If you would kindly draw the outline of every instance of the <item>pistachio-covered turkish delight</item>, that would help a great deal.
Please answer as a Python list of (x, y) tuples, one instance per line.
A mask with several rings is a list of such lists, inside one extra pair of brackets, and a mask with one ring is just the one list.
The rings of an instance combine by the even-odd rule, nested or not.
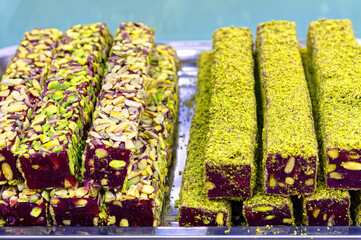
[(336, 189), (326, 189), (326, 186), (324, 182), (319, 181), (318, 186), (314, 194), (310, 196), (303, 198), (303, 224), (310, 226), (347, 226), (351, 224), (350, 209), (350, 196), (348, 191), (344, 191)]
[(317, 100), (318, 104), (320, 136), (323, 142), (322, 151), (324, 156), (326, 180), (326, 184), (328, 188), (348, 189), (361, 189), (361, 146), (360, 137), (361, 121), (360, 117), (361, 113), (361, 105), (359, 99), (361, 88), (361, 82), (358, 80), (361, 75), (361, 52), (353, 33), (351, 22), (348, 20), (320, 20), (310, 23), (308, 34), (308, 52), (313, 79), (317, 90)]
[[(319, 166), (317, 180), (318, 178), (316, 191), (312, 195), (302, 198), (303, 206), (303, 224), (313, 226), (346, 226), (351, 223), (350, 214), (350, 196), (348, 191), (327, 188), (326, 182), (327, 164), (327, 153), (325, 152), (324, 123), (321, 121), (323, 113), (320, 106), (325, 103), (320, 98), (324, 92), (321, 86), (326, 86), (330, 79), (328, 77), (321, 81), (318, 78), (316, 71), (319, 75), (323, 70), (327, 75), (328, 67), (333, 68), (332, 64), (340, 60), (339, 57), (342, 56), (342, 51), (337, 54), (337, 58), (327, 50), (333, 43), (320, 43), (318, 50), (320, 55), (318, 55), (324, 59), (320, 62), (331, 60), (328, 65), (318, 69), (322, 65), (312, 65), (317, 61), (311, 56), (312, 46), (309, 38), (308, 49), (304, 48), (301, 49), (302, 57), (307, 79), (313, 107), (313, 111), (319, 144), (319, 159), (321, 159)], [(348, 30), (347, 21), (343, 23), (338, 21), (327, 21), (322, 20), (311, 23), (308, 37), (310, 37), (311, 25), (316, 26), (326, 24), (322, 27), (325, 31), (313, 39), (322, 39), (328, 36), (332, 36), (335, 34), (344, 34), (345, 32), (341, 33), (341, 29)], [(333, 97), (330, 96), (329, 100), (331, 102)], [(343, 45), (336, 43), (337, 47)], [(338, 128), (337, 124), (332, 126)], [(337, 25), (339, 24), (344, 25), (343, 27)], [(343, 39), (348, 39), (345, 35)], [(331, 49), (335, 49), (334, 45)], [(336, 31), (335, 26), (338, 26)]]
[(0, 208), (0, 226), (48, 226), (47, 207), (49, 200), (49, 192), (45, 190), (32, 190), (26, 187), (25, 182), (18, 182), (16, 186), (11, 186), (7, 185), (3, 186), (1, 193)]
[(248, 226), (254, 226), (279, 225), (291, 226), (295, 224), (295, 220), (293, 214), (293, 206), (290, 197), (273, 195), (275, 196), (265, 194), (264, 190), (260, 186), (256, 191), (255, 195), (251, 198), (247, 199), (243, 202), (243, 214), (246, 220)]
[(50, 199), (49, 210), (54, 226), (97, 226), (101, 225), (99, 215), (101, 212), (100, 206), (101, 196), (98, 188), (89, 187), (86, 191), (84, 185), (77, 182), (75, 187), (53, 189), (50, 193), (51, 201)]
[(258, 25), (257, 29), (256, 50), (259, 67), (259, 72), (262, 95), (264, 123), (263, 136), (263, 147), (264, 153), (262, 164), (264, 170), (265, 192), (269, 194), (294, 195), (303, 194), (310, 194), (315, 190), (318, 159), (317, 143), (312, 112), (312, 107), (302, 62), (298, 47), (297, 34), (294, 22), (282, 21), (272, 21)]
[(154, 44), (154, 34), (153, 30), (142, 24), (134, 23), (123, 23), (117, 31), (111, 53), (107, 63), (107, 74), (105, 75), (100, 96), (93, 117), (94, 120), (86, 144), (86, 149), (83, 155), (83, 168), (82, 170), (86, 186), (97, 186), (111, 189), (122, 187), (126, 176), (127, 169), (130, 159), (136, 148), (135, 143), (138, 137), (138, 127), (141, 116), (144, 110), (145, 100), (144, 101), (145, 87), (144, 85), (149, 77), (149, 56)]
[(212, 64), (214, 60), (212, 52), (201, 52), (197, 60), (198, 71), (197, 90), (195, 99), (196, 105), (190, 129), (190, 138), (187, 150), (187, 158), (182, 176), (182, 183), (180, 192), (179, 221), (179, 226), (223, 226), (231, 224), (231, 205), (229, 201), (225, 200), (212, 200), (208, 199), (205, 187), (205, 165), (204, 160), (209, 130), (209, 109), (213, 82), (211, 78), (211, 72)]
[(87, 130), (90, 126), (91, 117), (99, 83), (103, 73), (101, 66), (105, 64), (111, 41), (111, 34), (104, 23), (76, 26), (67, 30), (61, 46), (51, 66), (49, 76), (45, 83), (45, 89), (42, 101), (38, 104), (30, 125), (19, 145), (16, 152), (19, 156), (19, 164), (27, 185), (30, 189), (75, 186), (75, 179), (80, 170), (79, 161), (84, 145)]
[(16, 164), (17, 156), (14, 154), (26, 129), (28, 128), (30, 119), (35, 106), (40, 101), (43, 88), (43, 82), (46, 78), (48, 73), (48, 69), (56, 51), (62, 33), (55, 29), (35, 29), (26, 33), (20, 44), (14, 57), (12, 58), (0, 83), (0, 161), (1, 165), (0, 184), (4, 184), (19, 179), (19, 173)]
[[(165, 181), (168, 174), (168, 164), (172, 155), (172, 148), (174, 140), (175, 124), (177, 120), (178, 99), (177, 90), (177, 57), (173, 48), (165, 45), (160, 45), (155, 48), (151, 58), (150, 78), (146, 83), (146, 100), (147, 104), (139, 125), (139, 135), (138, 139), (135, 143), (136, 150), (129, 163), (126, 180), (122, 189), (106, 191), (104, 197), (105, 209), (107, 217), (105, 222), (109, 226), (157, 226), (160, 224), (162, 208), (166, 191)], [(141, 214), (134, 214), (136, 212)]]
[(252, 53), (252, 36), (248, 28), (239, 28), (231, 27), (218, 29), (213, 35), (214, 64), (212, 66), (212, 81), (214, 82), (209, 113), (210, 118), (209, 127), (209, 140), (206, 149), (205, 157), (206, 171), (206, 180), (207, 196), (210, 198), (230, 198), (237, 199), (245, 197), (251, 197), (253, 188), (255, 184), (256, 168), (254, 157), (256, 145), (257, 126), (256, 113), (256, 102), (254, 88), (255, 82), (253, 74), (254, 69), (254, 65)]

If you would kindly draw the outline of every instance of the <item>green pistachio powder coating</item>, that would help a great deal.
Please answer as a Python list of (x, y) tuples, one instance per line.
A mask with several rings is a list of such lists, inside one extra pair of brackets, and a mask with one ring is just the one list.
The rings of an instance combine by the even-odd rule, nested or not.
[(187, 159), (183, 174), (180, 196), (180, 208), (184, 207), (191, 208), (200, 209), (205, 212), (215, 213), (215, 214), (221, 211), (227, 213), (229, 217), (227, 221), (227, 225), (230, 225), (230, 220), (231, 206), (229, 202), (225, 200), (220, 200), (214, 201), (207, 198), (205, 189), (204, 188), (204, 177), (203, 179), (205, 168), (204, 159), (204, 155), (207, 143), (207, 135), (209, 131), (209, 110), (212, 86), (211, 75), (211, 70), (213, 59), (213, 54), (210, 52), (201, 52), (198, 58), (197, 64), (198, 68), (198, 77), (196, 97), (196, 105), (194, 114), (191, 125), (190, 134), (190, 138), (187, 150)]
[(260, 67), (260, 74), (263, 97), (264, 121), (263, 138), (265, 155), (263, 159), (264, 165), (268, 154), (280, 154), (288, 156), (293, 156), (298, 155), (307, 158), (313, 156), (317, 156), (317, 142), (313, 122), (310, 98), (300, 55), (298, 48), (298, 44), (295, 23), (283, 21), (263, 23), (259, 25), (256, 43), (258, 44), (256, 49)]
[(358, 100), (360, 96), (361, 83), (359, 79), (361, 68), (360, 62), (361, 58), (360, 49), (354, 36), (350, 20), (319, 20), (310, 24), (308, 40), (310, 62), (313, 67), (314, 81), (318, 88), (317, 99), (319, 104), (320, 120), (320, 125), (325, 146), (325, 148), (338, 148), (346, 150), (361, 149), (361, 143), (360, 139), (361, 129), (361, 102)]
[[(357, 149), (361, 149), (361, 147), (358, 130), (361, 126), (359, 104), (356, 97), (361, 86), (358, 76), (360, 71), (360, 50), (354, 37), (352, 29), (351, 22), (347, 20), (320, 20), (310, 23), (308, 37), (308, 49), (301, 49), (308, 80), (314, 111), (315, 119), (320, 119), (316, 123), (318, 136), (321, 141), (320, 150), (320, 158), (323, 160), (320, 165), (318, 179), (318, 187), (314, 194), (304, 199), (304, 210), (308, 201), (326, 199), (331, 199), (334, 201), (345, 201), (350, 198), (349, 192), (340, 190), (326, 188), (325, 179), (328, 158), (327, 160), (326, 148), (333, 148), (337, 147), (344, 150)], [(303, 219), (307, 224), (307, 218)]]
[(208, 165), (216, 165), (220, 166), (225, 165), (251, 165), (251, 169), (256, 169), (254, 161), (254, 154), (256, 146), (257, 127), (256, 112), (256, 102), (254, 88), (255, 83), (253, 73), (252, 38), (251, 34), (248, 28), (236, 28), (232, 27), (217, 29), (213, 36), (214, 62), (212, 69), (212, 76), (214, 83), (212, 91), (210, 110), (209, 139), (206, 150), (206, 160)]
[[(261, 24), (260, 23), (256, 43), (256, 51), (259, 63), (262, 67), (260, 74), (261, 86), (263, 93), (264, 124), (263, 135), (264, 156), (263, 160), (264, 164), (268, 154), (275, 154), (280, 153), (286, 155), (301, 155), (307, 158), (311, 156), (317, 156), (317, 144), (311, 111), (311, 105), (298, 47), (297, 37), (294, 23), (282, 21), (275, 22), (273, 21)], [(258, 206), (271, 206), (274, 208), (280, 208), (289, 205), (293, 217), (291, 198), (282, 196), (264, 194), (264, 187), (257, 187), (255, 195), (244, 202), (244, 206), (255, 208), (253, 211), (257, 211), (257, 207), (262, 211)], [(282, 81), (278, 81), (279, 77), (282, 77)]]

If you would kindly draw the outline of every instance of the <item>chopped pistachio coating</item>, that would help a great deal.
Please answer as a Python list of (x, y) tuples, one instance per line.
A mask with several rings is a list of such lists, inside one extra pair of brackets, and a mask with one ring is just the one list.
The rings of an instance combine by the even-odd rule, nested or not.
[(97, 226), (101, 225), (99, 214), (101, 213), (100, 208), (100, 203), (101, 197), (98, 188), (91, 187), (86, 190), (83, 184), (77, 182), (75, 187), (53, 189), (50, 193), (50, 198), (49, 211), (53, 221), (53, 226)]
[[(214, 60), (212, 52), (201, 52), (197, 60), (198, 72), (197, 89), (195, 101), (196, 105), (190, 129), (190, 138), (187, 150), (187, 158), (182, 176), (182, 183), (180, 193), (179, 226), (223, 226), (231, 224), (231, 205), (229, 201), (225, 200), (210, 200), (207, 196), (205, 188), (208, 184), (204, 182), (205, 166), (204, 160), (207, 142), (207, 136), (209, 132), (209, 111), (213, 81), (211, 79), (211, 72), (212, 64)], [(212, 187), (212, 183), (210, 183), (208, 187)]]
[(76, 177), (80, 169), (79, 162), (85, 143), (85, 138), (89, 129), (95, 101), (99, 88), (100, 80), (104, 74), (102, 68), (105, 64), (112, 40), (109, 31), (104, 23), (95, 23), (97, 24), (75, 26), (67, 30), (59, 50), (51, 64), (49, 76), (45, 82), (43, 97), (32, 117), (31, 123), (24, 136), (17, 147), (16, 152), (19, 156), (19, 166), (26, 181), (27, 186), (32, 189), (42, 188), (74, 186)]
[[(154, 43), (154, 34), (153, 30), (142, 24), (134, 23), (123, 23), (117, 31), (108, 61), (106, 65), (107, 70), (102, 87), (101, 93), (93, 117), (94, 120), (86, 144), (86, 149), (83, 155), (83, 167), (82, 172), (84, 177), (85, 185), (95, 186), (113, 189), (122, 187), (126, 176), (126, 171), (130, 159), (136, 148), (135, 144), (138, 137), (138, 129), (141, 116), (144, 111), (145, 99), (145, 83), (149, 77), (149, 53), (152, 51)], [(113, 168), (114, 161), (123, 161), (122, 167)]]
[(257, 29), (256, 50), (259, 67), (260, 82), (262, 93), (264, 123), (263, 136), (263, 157), (262, 166), (264, 170), (265, 188), (266, 193), (286, 195), (309, 194), (315, 190), (318, 158), (317, 143), (312, 112), (312, 106), (309, 94), (301, 57), (299, 51), (295, 23), (286, 21), (272, 21), (258, 25)]
[[(106, 191), (104, 198), (106, 213), (106, 224), (109, 226), (157, 226), (160, 224), (162, 208), (164, 203), (164, 196), (166, 192), (166, 186), (165, 181), (168, 174), (168, 163), (170, 163), (172, 156), (172, 148), (174, 140), (175, 124), (177, 120), (178, 102), (177, 75), (177, 57), (173, 48), (165, 45), (158, 45), (155, 49), (151, 57), (151, 66), (150, 73), (151, 78), (146, 82), (146, 100), (147, 104), (139, 125), (139, 137), (135, 144), (136, 150), (129, 163), (126, 180), (122, 189), (111, 191)], [(134, 212), (141, 212), (140, 216), (135, 215)]]
[(255, 154), (257, 130), (256, 101), (254, 88), (255, 82), (253, 74), (254, 69), (254, 65), (252, 53), (252, 36), (248, 28), (237, 28), (231, 27), (218, 29), (213, 35), (214, 64), (212, 66), (212, 80), (214, 83), (212, 90), (211, 103), (209, 113), (210, 118), (209, 129), (209, 140), (206, 149), (205, 157), (206, 171), (206, 180), (212, 187), (207, 189), (207, 195), (211, 198), (234, 198), (251, 197), (256, 175)]
[(1, 191), (0, 212), (1, 226), (46, 226), (49, 224), (47, 214), (47, 210), (49, 199), (49, 192), (45, 190), (39, 190), (41, 189), (33, 190), (27, 188), (24, 182), (20, 182), (15, 186), (4, 185)]
[(246, 220), (248, 226), (284, 225), (289, 226), (295, 225), (295, 220), (293, 214), (293, 206), (290, 197), (275, 195), (266, 195), (261, 186), (255, 190), (256, 194), (252, 198), (246, 199), (243, 203), (243, 214)]
[[(317, 187), (315, 191), (312, 195), (302, 198), (303, 204), (303, 224), (313, 226), (346, 226), (351, 223), (350, 216), (350, 197), (348, 191), (344, 191), (335, 189), (326, 189), (325, 175), (327, 171), (327, 156), (324, 150), (324, 138), (321, 130), (322, 126), (322, 122), (319, 117), (323, 114), (320, 110), (320, 105), (318, 99), (318, 81), (314, 73), (316, 66), (311, 65), (312, 60), (309, 56), (309, 51), (313, 51), (311, 49), (310, 42), (308, 42), (308, 48), (301, 48), (301, 53), (312, 102), (316, 129), (320, 149), (319, 154), (321, 160), (319, 165), (317, 181)], [(319, 50), (325, 47), (327, 48), (327, 44)], [(332, 25), (336, 22), (331, 21)], [(319, 23), (323, 22), (322, 19)], [(335, 125), (336, 128), (339, 127)]]
[(350, 20), (320, 20), (315, 22), (310, 23), (308, 34), (308, 51), (310, 68), (312, 73), (312, 77), (317, 93), (316, 97), (318, 104), (320, 137), (323, 143), (322, 148), (323, 159), (325, 167), (326, 184), (328, 188), (349, 189), (361, 189), (361, 178), (359, 177), (361, 172), (361, 148), (360, 137), (361, 121), (360, 117), (361, 111), (361, 105), (358, 99), (360, 94), (361, 86), (359, 79), (361, 75), (361, 51), (354, 36)]
[(20, 44), (14, 57), (12, 58), (0, 83), (0, 155), (0, 160), (2, 171), (0, 175), (0, 185), (19, 179), (19, 173), (16, 164), (17, 156), (14, 154), (23, 135), (24, 131), (28, 128), (30, 119), (35, 106), (41, 99), (41, 95), (43, 88), (43, 82), (47, 76), (50, 63), (54, 56), (62, 33), (55, 29), (35, 29), (26, 33)]

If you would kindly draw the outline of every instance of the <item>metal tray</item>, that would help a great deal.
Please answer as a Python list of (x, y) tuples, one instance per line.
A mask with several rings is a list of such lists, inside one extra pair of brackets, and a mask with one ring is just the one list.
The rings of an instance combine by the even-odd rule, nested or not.
[[(265, 239), (361, 239), (361, 227), (351, 226), (353, 227), (233, 227), (229, 228), (225, 227), (179, 227), (178, 223), (175, 219), (179, 211), (175, 208), (175, 202), (179, 197), (182, 174), (186, 157), (186, 150), (189, 137), (189, 128), (193, 113), (194, 103), (193, 97), (195, 92), (197, 72), (196, 59), (200, 51), (211, 50), (211, 41), (191, 41), (189, 42), (164, 42), (175, 48), (182, 64), (182, 68), (179, 72), (179, 96), (180, 100), (178, 133), (177, 146), (173, 164), (171, 167), (169, 177), (170, 193), (168, 197), (167, 209), (165, 209), (162, 227), (130, 227), (126, 228), (116, 227), (4, 227), (0, 228), (0, 239), (101, 239), (105, 238), (110, 239), (247, 239), (252, 238)], [(16, 50), (16, 46), (0, 49), (0, 78), (10, 59)], [(303, 46), (306, 41), (299, 41)]]

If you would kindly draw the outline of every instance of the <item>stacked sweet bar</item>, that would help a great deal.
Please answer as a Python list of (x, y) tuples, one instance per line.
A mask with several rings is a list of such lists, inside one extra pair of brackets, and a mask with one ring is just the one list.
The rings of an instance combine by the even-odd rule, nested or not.
[(361, 109), (357, 99), (361, 86), (357, 76), (360, 76), (360, 52), (353, 34), (351, 23), (347, 20), (319, 20), (310, 24), (308, 32), (307, 51), (308, 58), (304, 58), (306, 67), (312, 100), (316, 122), (320, 151), (321, 162), (318, 179), (318, 187), (313, 195), (303, 198), (304, 224), (314, 226), (318, 225), (337, 226), (350, 225), (350, 196), (348, 191), (330, 188), (352, 189), (359, 188), (360, 181), (358, 176), (360, 172), (357, 167), (360, 161), (357, 152), (361, 147), (359, 143), (358, 130), (361, 126), (359, 119)]
[(228, 198), (239, 199), (245, 197), (251, 197), (255, 183), (256, 173), (255, 154), (257, 130), (256, 109), (256, 101), (254, 89), (255, 82), (253, 74), (254, 66), (252, 51), (252, 37), (248, 28), (236, 28), (233, 27), (217, 29), (213, 36), (214, 63), (212, 67), (212, 79), (214, 79), (209, 114), (210, 119), (209, 126), (209, 140), (206, 149), (205, 155), (207, 196), (210, 198)]
[(165, 45), (158, 45), (155, 49), (152, 55), (151, 60), (150, 78), (146, 83), (147, 88), (146, 93), (146, 106), (139, 125), (139, 136), (137, 141), (135, 141), (135, 153), (130, 160), (126, 178), (123, 188), (106, 191), (104, 197), (104, 207), (106, 214), (106, 225), (111, 226), (158, 226), (160, 223), (166, 187), (165, 181), (168, 174), (168, 164), (170, 160), (173, 145), (175, 129), (175, 125), (177, 121), (178, 103), (177, 78), (177, 55), (173, 48)]
[(101, 214), (100, 207), (101, 196), (98, 188), (90, 188), (86, 190), (82, 184), (77, 183), (75, 187), (54, 189), (50, 193), (51, 198), (49, 206), (49, 211), (53, 221), (53, 226), (97, 226), (101, 225), (99, 214)]
[(271, 225), (275, 226), (280, 225), (290, 226), (295, 225), (295, 219), (293, 213), (293, 205), (291, 199), (288, 197), (276, 195), (269, 195), (265, 194), (261, 186), (260, 189), (256, 189), (256, 194), (252, 198), (246, 199), (243, 203), (243, 214), (248, 226), (262, 226)]
[(319, 103), (320, 123), (320, 128), (323, 141), (324, 139), (323, 153), (325, 153), (325, 168), (327, 169), (326, 182), (328, 188), (351, 189), (361, 189), (361, 180), (359, 176), (361, 172), (361, 144), (359, 140), (359, 130), (361, 126), (361, 121), (358, 116), (361, 112), (358, 98), (361, 87), (361, 82), (357, 79), (360, 75), (360, 67), (359, 47), (353, 33), (351, 22), (348, 20), (319, 20), (310, 24), (308, 38), (308, 46), (315, 83), (319, 88), (317, 99)]
[(86, 149), (83, 155), (83, 172), (85, 187), (94, 186), (112, 189), (117, 188), (122, 188), (126, 175), (129, 162), (136, 148), (136, 142), (138, 135), (138, 127), (141, 116), (144, 111), (145, 100), (144, 99), (144, 85), (149, 77), (149, 53), (152, 51), (154, 43), (154, 34), (153, 30), (142, 24), (132, 23), (123, 23), (117, 31), (109, 59), (107, 63), (107, 71), (97, 105), (93, 116), (94, 120), (86, 144)]
[(109, 30), (103, 22), (95, 24), (75, 26), (67, 30), (57, 54), (51, 65), (49, 76), (45, 83), (43, 98), (33, 115), (30, 126), (21, 141), (16, 150), (19, 155), (19, 164), (27, 185), (31, 189), (74, 186), (76, 177), (79, 172), (79, 159), (81, 155), (90, 122), (99, 83), (103, 73), (102, 67), (104, 66), (112, 40)]
[(25, 182), (21, 182), (14, 186), (3, 186), (1, 191), (0, 210), (0, 226), (48, 226), (48, 214), (47, 210), (49, 199), (49, 192), (45, 190), (32, 190), (26, 187)]
[(231, 224), (231, 205), (229, 201), (225, 200), (219, 200), (215, 201), (208, 199), (205, 189), (204, 173), (205, 171), (204, 157), (207, 143), (207, 136), (209, 132), (209, 111), (213, 82), (211, 78), (211, 72), (212, 64), (214, 60), (212, 52), (201, 52), (197, 60), (198, 72), (197, 89), (195, 101), (196, 105), (190, 129), (190, 138), (187, 151), (187, 158), (182, 178), (182, 183), (180, 192), (179, 221), (179, 226), (223, 226)]
[(56, 51), (62, 33), (55, 29), (35, 29), (26, 33), (20, 44), (14, 57), (12, 58), (0, 83), (0, 157), (1, 165), (0, 184), (10, 183), (19, 179), (19, 172), (16, 165), (17, 157), (15, 153), (20, 143), (20, 139), (23, 137), (24, 131), (28, 128), (30, 119), (35, 105), (40, 101), (43, 88), (43, 82), (46, 78), (48, 73), (48, 69)]
[(312, 107), (307, 84), (298, 45), (295, 23), (284, 21), (273, 21), (258, 25), (257, 30), (256, 50), (259, 66), (264, 118), (263, 141), (264, 154), (262, 164), (264, 170), (265, 188), (266, 193), (270, 194), (293, 195), (304, 195), (313, 193), (315, 188), (318, 159), (317, 141), (312, 114)]
[(256, 195), (244, 201), (243, 206), (243, 211), (247, 224), (251, 226), (274, 225), (294, 225), (295, 221), (292, 202), (289, 195), (300, 194), (305, 194), (314, 190), (315, 177), (317, 170), (317, 145), (312, 116), (311, 104), (298, 46), (295, 24), (291, 22), (281, 21), (273, 21), (260, 24), (257, 28), (256, 49), (256, 54), (259, 72), (263, 119), (262, 146), (259, 153), (263, 159), (258, 174), (258, 179), (259, 186), (255, 189)]

